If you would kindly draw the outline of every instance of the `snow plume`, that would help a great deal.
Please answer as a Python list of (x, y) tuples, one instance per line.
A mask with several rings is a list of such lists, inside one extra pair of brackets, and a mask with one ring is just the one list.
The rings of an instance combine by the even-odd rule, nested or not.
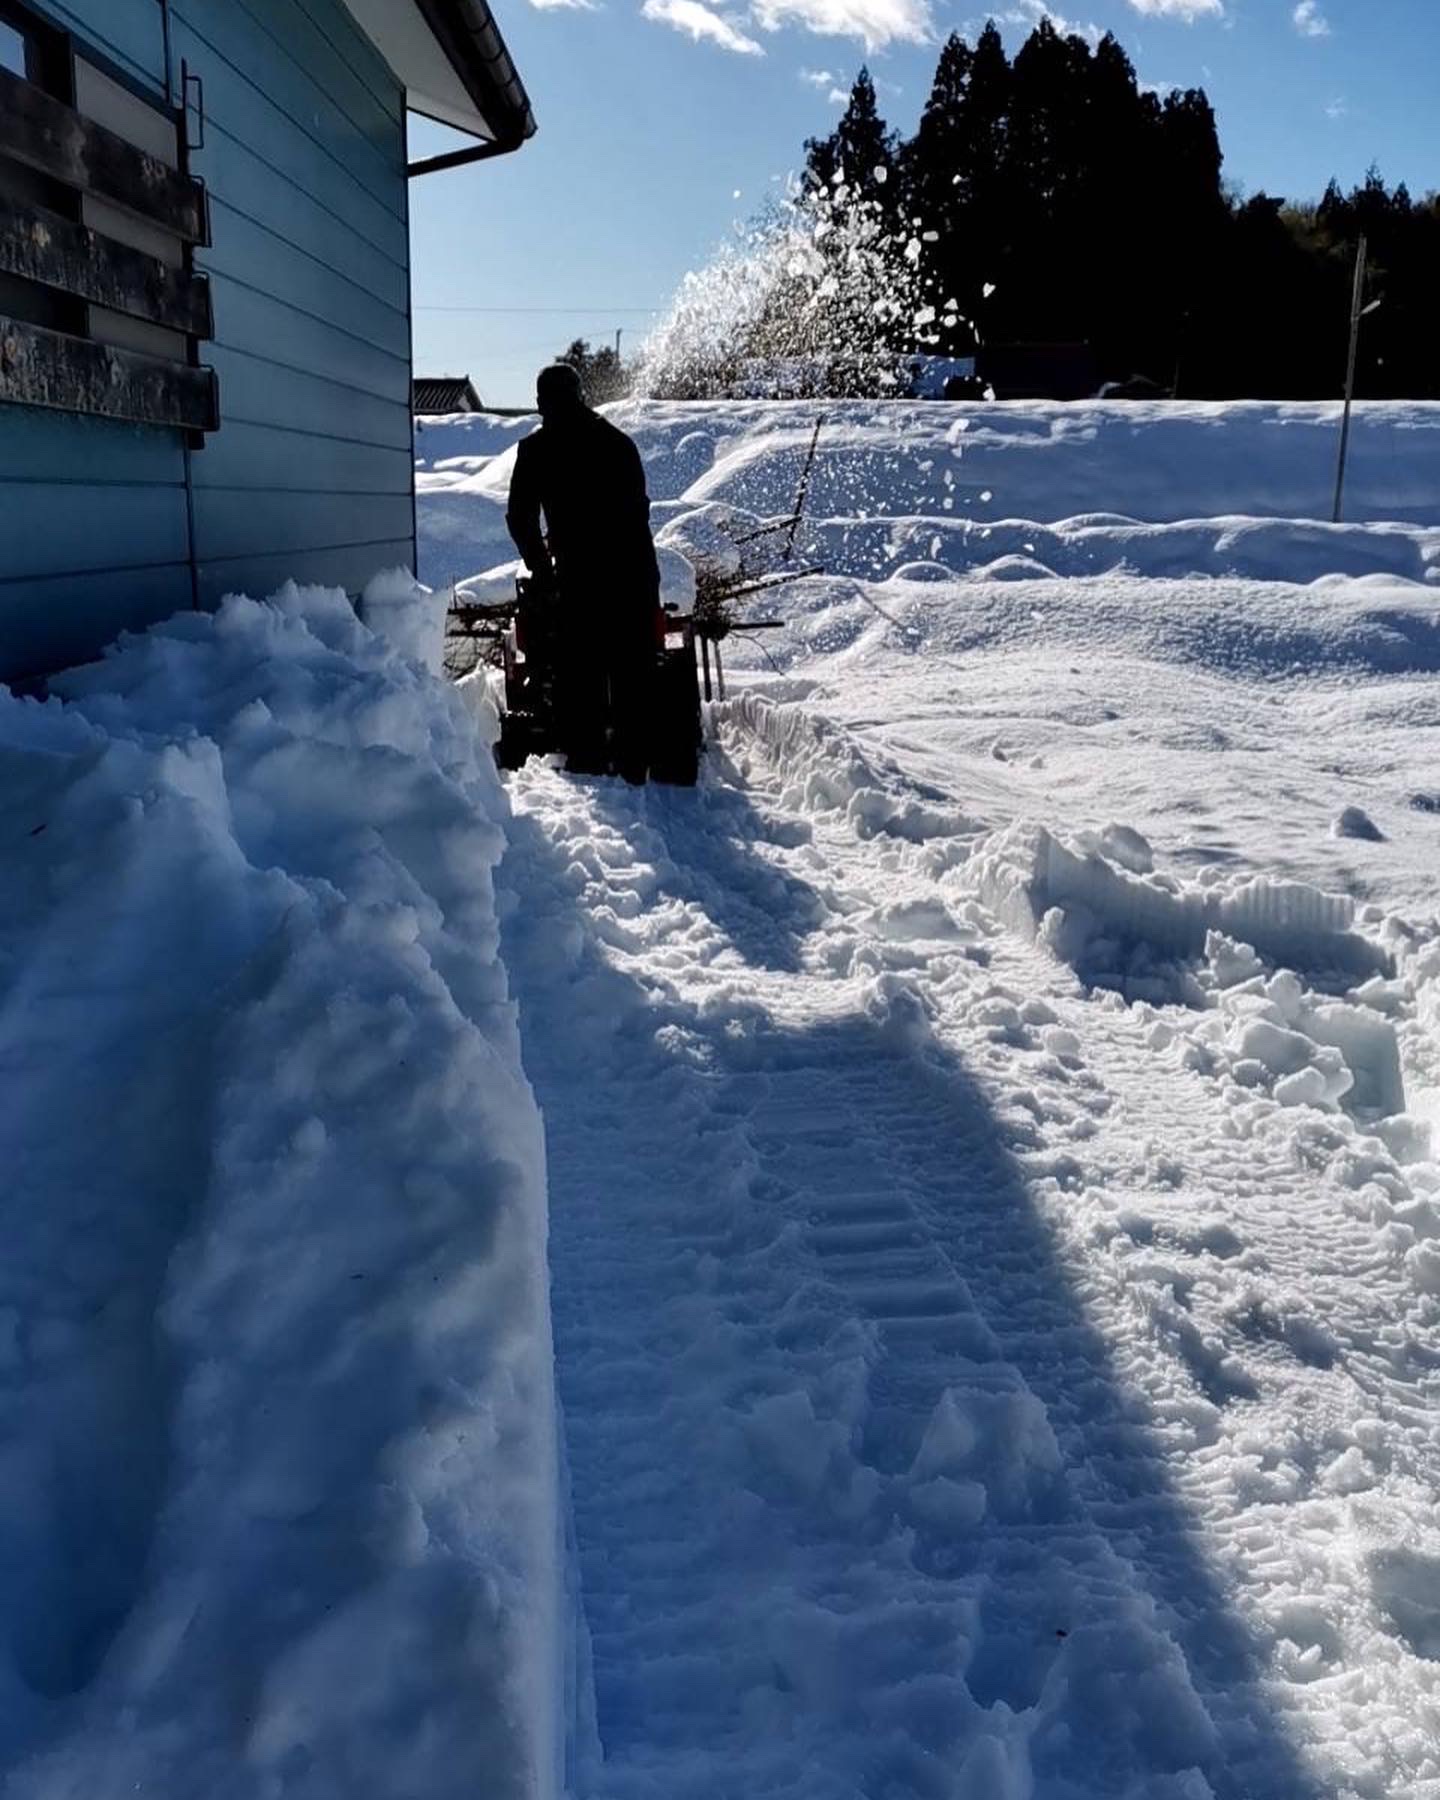
[(928, 247), (914, 231), (895, 227), (880, 202), (847, 183), (843, 170), (830, 187), (801, 186), (726, 243), (703, 270), (686, 275), (668, 313), (646, 343), (636, 381), (636, 395), (655, 398), (790, 397), (885, 394), (900, 387), (900, 360), (918, 347), (938, 342), (933, 311), (925, 306), (923, 267)]
[[(288, 588), (270, 605), (232, 597), (214, 616), (186, 613), (55, 684), (65, 698), (41, 705), (0, 692), (0, 828), (10, 848), (0, 937), (0, 1035), (7, 1071), (0, 1226), (6, 1244), (0, 1367), (0, 1557), (8, 1590), (0, 1666), (0, 1764), (13, 1800), (100, 1793), (314, 1800), (359, 1786), (368, 1796), (545, 1800), (559, 1788), (562, 1665), (560, 1528), (545, 1254), (544, 1148), (498, 953), (492, 874), (505, 843), (506, 798), (463, 697), (360, 623), (342, 593)], [(402, 603), (394, 580), (371, 597)]]

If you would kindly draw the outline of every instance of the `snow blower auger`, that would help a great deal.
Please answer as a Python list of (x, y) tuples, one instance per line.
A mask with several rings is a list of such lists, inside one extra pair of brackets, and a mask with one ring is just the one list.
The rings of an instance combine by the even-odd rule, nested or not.
[[(501, 733), (496, 746), (496, 759), (502, 769), (518, 769), (530, 756), (561, 750), (566, 735), (562, 709), (560, 617), (553, 595), (525, 577), (517, 579), (515, 601), (488, 605), (455, 604), (451, 614), (451, 633), (482, 642), (484, 659), (503, 674)], [(693, 786), (697, 779), (702, 737), (694, 621), (671, 606), (656, 609), (655, 662), (648, 700), (647, 743), (650, 779), (673, 785)]]

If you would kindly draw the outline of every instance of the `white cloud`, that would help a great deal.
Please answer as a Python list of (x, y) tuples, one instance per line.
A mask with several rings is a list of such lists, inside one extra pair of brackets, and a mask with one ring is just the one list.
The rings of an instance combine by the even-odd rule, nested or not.
[(858, 38), (872, 52), (894, 42), (924, 44), (933, 40), (934, 29), (929, 0), (753, 0), (751, 11), (757, 23), (766, 31), (775, 31), (786, 25), (795, 25), (819, 35)]
[(1070, 19), (1057, 12), (1043, 0), (1018, 0), (1009, 10), (991, 15), (996, 23), (1025, 28), (1038, 26), (1043, 19), (1048, 19), (1055, 30), (1063, 36), (1075, 35), (1084, 38), (1093, 46), (1098, 44), (1104, 34), (1101, 28), (1091, 20), (1083, 22)]
[(1293, 23), (1302, 36), (1314, 39), (1331, 36), (1331, 28), (1328, 20), (1320, 10), (1318, 0), (1298, 0), (1293, 13)]
[(531, 5), (538, 10), (582, 10), (591, 11), (598, 10), (594, 0), (530, 0)]
[(1145, 16), (1174, 18), (1189, 24), (1206, 17), (1217, 18), (1224, 15), (1223, 0), (1128, 0), (1133, 9)]
[(708, 41), (737, 54), (760, 56), (764, 54), (761, 45), (721, 14), (699, 0), (645, 0), (641, 10), (644, 17), (655, 22), (667, 24), (699, 41)]
[(828, 104), (844, 106), (848, 102), (849, 94), (840, 84), (840, 77), (832, 71), (803, 69), (797, 73), (800, 81), (824, 91)]
[(1349, 108), (1347, 100), (1343, 97), (1337, 97), (1326, 105), (1324, 110), (1327, 117), (1334, 122), (1338, 122), (1346, 118), (1349, 114)]

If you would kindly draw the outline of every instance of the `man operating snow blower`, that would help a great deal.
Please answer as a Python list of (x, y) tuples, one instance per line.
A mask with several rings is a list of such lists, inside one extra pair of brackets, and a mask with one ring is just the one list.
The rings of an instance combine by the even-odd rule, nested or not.
[(543, 600), (556, 610), (556, 724), (570, 772), (618, 773), (631, 782), (644, 782), (650, 759), (660, 577), (649, 525), (649, 504), (642, 461), (632, 439), (588, 406), (577, 370), (559, 363), (542, 369), (536, 382), (541, 427), (518, 444), (507, 509), (506, 524)]

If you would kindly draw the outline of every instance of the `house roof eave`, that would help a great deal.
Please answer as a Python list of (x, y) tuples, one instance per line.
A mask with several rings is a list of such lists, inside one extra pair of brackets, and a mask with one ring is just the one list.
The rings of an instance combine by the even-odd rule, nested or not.
[(345, 6), (405, 87), (407, 108), (480, 140), (474, 151), (457, 153), (467, 161), (518, 149), (537, 129), (527, 93), (486, 0), (343, 0)]

